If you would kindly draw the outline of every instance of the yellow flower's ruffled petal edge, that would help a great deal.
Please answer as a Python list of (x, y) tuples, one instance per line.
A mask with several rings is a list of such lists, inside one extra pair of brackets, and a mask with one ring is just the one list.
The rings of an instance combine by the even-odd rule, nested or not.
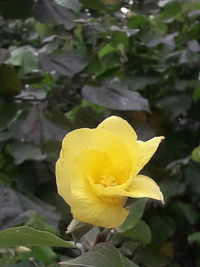
[(138, 156), (137, 167), (137, 174), (148, 162), (154, 154), (156, 151), (160, 143), (164, 138), (165, 137), (161, 136), (159, 137), (155, 137), (145, 142), (139, 141), (137, 141), (139, 146)]
[(126, 195), (130, 197), (139, 198), (145, 197), (152, 198), (158, 200), (160, 200), (163, 204), (164, 202), (164, 200), (162, 192), (161, 192), (159, 187), (154, 180), (146, 176), (142, 175), (138, 175), (132, 180), (132, 184), (131, 185), (126, 192)]
[(89, 183), (85, 180), (81, 180), (73, 183), (73, 189), (71, 203), (71, 209), (74, 218), (80, 221), (101, 227), (111, 228), (120, 226), (125, 220), (129, 212), (127, 208), (123, 208), (124, 203), (123, 199), (127, 199), (122, 196), (118, 196), (119, 202), (121, 202), (120, 205), (115, 203), (110, 203), (99, 198), (92, 190)]

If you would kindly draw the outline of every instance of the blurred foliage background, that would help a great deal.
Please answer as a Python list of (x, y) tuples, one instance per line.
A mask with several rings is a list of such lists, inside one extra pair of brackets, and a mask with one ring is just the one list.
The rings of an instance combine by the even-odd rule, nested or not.
[[(0, 230), (15, 226), (24, 225), (58, 234), (66, 238), (65, 231), (71, 220), (70, 209), (56, 193), (54, 168), (64, 135), (74, 129), (82, 127), (94, 127), (105, 118), (113, 114), (123, 117), (131, 123), (137, 132), (139, 139), (146, 140), (156, 135), (166, 136), (157, 153), (143, 171), (158, 182), (165, 197), (165, 207), (154, 201), (137, 200), (131, 203), (131, 215), (112, 242), (121, 253), (139, 266), (152, 267), (200, 267), (200, 149), (199, 145), (200, 131), (200, 2), (196, 0), (145, 0), (141, 1), (123, 0), (0, 0)], [(16, 248), (0, 249), (0, 266), (20, 267), (37, 266), (57, 266), (58, 261), (75, 258), (80, 254), (74, 249), (38, 247), (21, 254)], [(89, 242), (92, 235), (85, 237), (84, 242)]]

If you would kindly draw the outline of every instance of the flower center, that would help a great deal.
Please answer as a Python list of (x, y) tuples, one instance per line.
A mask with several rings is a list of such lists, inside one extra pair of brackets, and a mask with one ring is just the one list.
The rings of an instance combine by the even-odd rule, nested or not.
[(98, 182), (98, 184), (100, 184), (104, 186), (104, 187), (111, 186), (115, 186), (119, 185), (119, 181), (117, 181), (117, 179), (113, 176), (109, 174), (105, 174), (101, 176)]

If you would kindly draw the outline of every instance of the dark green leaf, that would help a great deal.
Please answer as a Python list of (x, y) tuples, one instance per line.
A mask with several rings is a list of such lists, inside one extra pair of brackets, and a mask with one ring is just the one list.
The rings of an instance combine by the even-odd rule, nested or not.
[[(26, 142), (30, 141), (36, 145), (38, 145), (42, 143), (42, 142), (57, 141), (61, 141), (67, 132), (67, 131), (59, 127), (55, 124), (48, 120), (44, 114), (43, 113), (44, 106), (41, 104), (37, 104), (33, 105), (26, 117), (20, 120), (15, 122), (9, 126), (10, 131), (15, 132), (15, 136), (18, 140), (22, 140)], [(42, 152), (39, 152), (38, 148), (34, 149), (35, 148), (32, 149), (36, 152), (33, 152), (39, 155)], [(41, 93), (39, 97), (42, 97)], [(24, 145), (24, 149), (26, 149), (25, 147)]]
[(198, 85), (195, 89), (193, 95), (193, 101), (195, 102), (199, 100), (200, 98), (200, 86)]
[[(34, 267), (33, 262), (30, 260), (23, 260), (25, 261), (21, 261), (20, 263), (14, 263), (6, 264), (2, 267)], [(37, 262), (37, 267), (44, 267), (44, 265)]]
[(4, 65), (0, 65), (0, 95), (5, 95), (9, 96), (19, 94), (21, 90), (21, 83), (17, 74), (12, 66), (3, 64)]
[(200, 244), (200, 232), (194, 232), (196, 233), (192, 233), (192, 234), (187, 237), (189, 238), (187, 238), (189, 243), (191, 243), (195, 242), (199, 244)]
[(57, 54), (55, 54), (46, 56), (41, 59), (41, 64), (42, 68), (43, 68), (49, 72), (54, 71), (55, 71), (60, 74), (69, 77), (71, 77), (80, 72), (88, 65), (88, 60), (85, 59), (81, 54), (73, 52), (67, 52), (69, 53), (55, 55)]
[(2, 0), (4, 1), (0, 1), (0, 12), (3, 17), (7, 19), (24, 19), (30, 17), (31, 17), (31, 12), (32, 6), (34, 3), (34, 1), (32, 0)]
[(53, 251), (53, 249), (47, 246), (35, 246), (37, 247), (33, 247), (30, 253), (29, 252), (30, 257), (34, 257), (36, 259), (41, 261), (45, 264), (49, 264), (50, 263), (57, 258), (57, 254)]
[(149, 106), (148, 101), (144, 98), (137, 92), (133, 92), (123, 88), (116, 87), (115, 85), (110, 84), (106, 84), (102, 87), (98, 87), (90, 86), (87, 85), (82, 88), (82, 94), (84, 98), (95, 104), (97, 104), (111, 109), (122, 110), (142, 110), (149, 111)]
[[(34, 227), (40, 230), (49, 230), (49, 225), (53, 225), (57, 228), (60, 217), (60, 215), (56, 212), (55, 208), (43, 202), (35, 197), (29, 198), (7, 187), (3, 187), (0, 183), (0, 215), (1, 213), (0, 228), (1, 230), (21, 224), (26, 222), (28, 226)], [(38, 220), (34, 222), (34, 218)], [(30, 173), (29, 176), (30, 178)]]
[(98, 244), (88, 252), (75, 259), (74, 260), (61, 263), (61, 266), (66, 267), (78, 266), (81, 267), (87, 266), (98, 267), (106, 266), (107, 267), (114, 267), (112, 266), (119, 267), (139, 267), (127, 259), (114, 247), (109, 243), (101, 243), (99, 244)]
[(151, 248), (153, 247), (146, 246), (140, 251), (139, 256), (140, 260), (146, 265), (144, 266), (151, 267), (160, 267), (169, 266), (171, 267), (171, 265), (169, 265), (171, 262), (170, 258), (167, 256), (160, 250), (156, 248)]
[(7, 126), (11, 121), (13, 119), (17, 112), (17, 106), (14, 101), (8, 100), (0, 100), (0, 128), (3, 127)]
[(73, 11), (62, 6), (57, 4), (52, 0), (39, 0), (34, 6), (33, 11), (34, 17), (39, 21), (43, 23), (50, 24), (62, 24), (64, 25), (66, 29), (72, 29), (75, 25), (74, 21), (76, 17), (75, 13)]
[(183, 114), (190, 108), (191, 104), (191, 98), (187, 95), (183, 94), (181, 95), (173, 96), (169, 96), (164, 98), (159, 101), (158, 101), (157, 105), (158, 107), (163, 109), (168, 116), (170, 116), (170, 118), (176, 118), (178, 115)]
[(80, 0), (81, 3), (87, 8), (89, 8), (99, 10), (103, 10), (103, 11), (107, 10), (107, 8), (105, 4), (104, 4), (102, 0), (96, 0), (95, 2), (92, 0)]
[(11, 154), (14, 158), (15, 162), (15, 164), (20, 164), (27, 160), (32, 160), (41, 161), (45, 159), (46, 157), (46, 155), (42, 154), (41, 149), (32, 145), (28, 143), (25, 143), (15, 142), (9, 145), (9, 149)]
[(156, 246), (161, 246), (166, 240), (172, 236), (175, 230), (175, 225), (172, 219), (168, 217), (161, 217), (157, 215), (156, 215), (152, 217), (151, 220), (150, 226), (152, 235), (152, 243)]
[(50, 246), (69, 247), (73, 247), (73, 246), (72, 242), (65, 241), (59, 237), (51, 233), (45, 231), (41, 231), (25, 226), (19, 226), (21, 227), (16, 227), (4, 230), (0, 232), (0, 247), (6, 248), (4, 247), (25, 246)]
[(186, 187), (184, 183), (178, 181), (178, 180), (171, 178), (172, 179), (167, 179), (162, 181), (160, 185), (161, 191), (163, 192), (165, 201), (167, 201), (172, 197), (179, 195), (181, 195), (184, 191)]
[(123, 238), (121, 239), (124, 240), (124, 238), (129, 241), (133, 241), (140, 242), (143, 244), (149, 244), (151, 240), (151, 231), (148, 225), (143, 221), (139, 221), (135, 226), (135, 227), (120, 234), (119, 233), (119, 238)]
[(129, 206), (130, 213), (129, 214), (125, 222), (120, 226), (120, 230), (124, 232), (134, 227), (138, 223), (142, 216), (144, 212), (145, 206), (147, 200), (145, 199), (139, 199), (141, 200), (137, 200)]

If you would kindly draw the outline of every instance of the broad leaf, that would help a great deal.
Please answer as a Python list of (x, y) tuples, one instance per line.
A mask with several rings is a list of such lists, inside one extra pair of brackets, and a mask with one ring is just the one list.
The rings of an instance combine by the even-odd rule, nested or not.
[[(17, 140), (22, 140), (26, 142), (31, 141), (33, 144), (38, 145), (42, 143), (42, 142), (55, 141), (61, 141), (62, 139), (65, 135), (67, 131), (59, 127), (46, 118), (43, 112), (43, 108), (44, 108), (42, 104), (36, 104), (34, 105), (33, 105), (26, 117), (21, 119), (13, 123), (9, 126), (10, 131), (15, 133), (15, 138), (19, 139)], [(34, 152), (31, 157), (31, 153), (30, 154), (29, 158), (32, 157), (32, 158), (36, 159), (35, 155), (37, 154), (39, 156), (38, 160), (39, 160), (44, 157), (41, 157), (41, 153), (38, 148), (34, 149), (33, 147)], [(24, 150), (26, 150), (26, 143), (24, 146)], [(42, 95), (39, 96), (42, 97)], [(27, 153), (26, 156), (28, 156)], [(21, 150), (23, 149), (22, 147)], [(25, 159), (23, 156), (22, 157)]]
[(61, 54), (56, 54), (48, 55), (42, 58), (40, 63), (41, 63), (42, 68), (43, 68), (49, 72), (54, 71), (62, 75), (69, 77), (71, 77), (76, 74), (80, 72), (87, 66), (88, 62), (81, 54), (73, 52), (67, 52), (69, 53)]
[(87, 266), (96, 267), (103, 267), (101, 266), (111, 267), (115, 266), (116, 267), (139, 267), (127, 259), (114, 247), (109, 243), (101, 243), (99, 244), (98, 244), (88, 252), (73, 260), (61, 263), (60, 262), (61, 266), (66, 267), (78, 266), (81, 267)]
[(0, 12), (3, 17), (7, 19), (23, 19), (27, 18), (32, 15), (31, 14), (32, 5), (34, 4), (34, 0), (8, 0), (4, 1), (0, 1)]
[(151, 231), (148, 225), (143, 221), (139, 221), (135, 226), (136, 227), (131, 228), (131, 229), (124, 232), (118, 234), (117, 240), (120, 241), (124, 242), (124, 240), (131, 241), (139, 242), (143, 244), (149, 244), (151, 240)]
[(15, 95), (20, 93), (21, 87), (21, 83), (19, 78), (15, 70), (12, 66), (4, 64), (2, 65), (0, 65), (0, 95)]
[[(33, 267), (33, 262), (29, 260), (25, 260), (18, 263), (15, 263), (5, 264), (4, 267)], [(37, 267), (44, 267), (44, 266), (41, 262), (41, 264), (37, 262)]]
[(8, 100), (0, 100), (0, 128), (3, 127), (7, 126), (9, 122), (13, 119), (17, 112), (17, 106), (14, 101)]
[(104, 86), (100, 87), (96, 87), (87, 85), (82, 88), (82, 94), (84, 98), (95, 104), (97, 104), (111, 109), (122, 110), (135, 110), (133, 111), (142, 110), (149, 111), (149, 106), (148, 101), (139, 94), (139, 93), (134, 91), (130, 91), (124, 88), (120, 88), (114, 85), (106, 84)]
[(41, 149), (32, 145), (28, 143), (25, 143), (15, 142), (11, 144), (10, 143), (9, 148), (10, 152), (14, 159), (16, 165), (20, 164), (27, 160), (32, 160), (41, 161), (45, 159), (46, 157), (46, 155), (42, 154)]
[(69, 9), (70, 9), (76, 13), (80, 13), (79, 12), (81, 8), (81, 5), (79, 1), (80, 0), (55, 0), (56, 3)]
[(59, 237), (51, 233), (45, 231), (41, 231), (25, 226), (19, 226), (21, 227), (16, 227), (4, 230), (0, 232), (0, 247), (4, 247), (3, 248), (7, 247), (22, 246), (49, 246), (68, 247), (73, 247), (73, 246), (72, 242), (65, 241)]
[(195, 242), (199, 244), (200, 244), (200, 232), (196, 232), (192, 233), (192, 234), (187, 237), (189, 238), (187, 238), (189, 243), (191, 243)]
[(106, 11), (107, 9), (106, 5), (104, 4), (102, 0), (94, 0), (96, 1), (90, 0), (80, 0), (80, 1), (86, 8), (90, 8), (93, 9)]
[(129, 206), (130, 213), (129, 214), (125, 222), (120, 226), (120, 230), (124, 232), (132, 228), (138, 223), (142, 216), (144, 212), (145, 205), (147, 200), (145, 199), (141, 199), (137, 200)]
[[(46, 225), (50, 225), (57, 228), (60, 219), (60, 215), (55, 209), (55, 208), (33, 196), (29, 198), (14, 190), (10, 188), (0, 185), (0, 212), (1, 216), (0, 225), (0, 230), (2, 230), (22, 224), (25, 222), (27, 223), (27, 226), (29, 226), (37, 228), (41, 230), (47, 230)], [(36, 216), (38, 216), (38, 221), (42, 218), (41, 220), (44, 221), (46, 220), (46, 224), (38, 224), (38, 222), (36, 227), (36, 223), (33, 223), (33, 221)], [(32, 183), (37, 183), (37, 179), (36, 178)], [(33, 179), (34, 175), (32, 177), (29, 173), (29, 178)], [(30, 180), (28, 182), (30, 184), (31, 184)], [(32, 224), (29, 224), (31, 220)], [(26, 180), (28, 180), (26, 175)]]
[(150, 220), (150, 225), (152, 236), (152, 243), (159, 247), (160, 246), (172, 236), (175, 230), (175, 225), (173, 221), (170, 217), (166, 217), (166, 216), (161, 217), (157, 215), (154, 215)]
[(36, 57), (31, 52), (26, 49), (22, 47), (22, 48), (17, 49), (11, 52), (11, 56), (7, 61), (7, 63), (11, 64), (15, 66), (20, 66), (21, 70), (21, 74), (24, 75), (33, 71), (33, 70), (38, 68), (38, 62)]
[(180, 94), (180, 95), (167, 96), (158, 101), (157, 105), (158, 107), (163, 109), (166, 114), (172, 119), (175, 118), (181, 114), (185, 114), (186, 111), (190, 108), (191, 104), (191, 99), (188, 95), (184, 94)]
[(52, 0), (39, 0), (35, 5), (33, 9), (33, 13), (35, 18), (39, 21), (43, 23), (50, 24), (62, 24), (64, 25), (66, 29), (72, 29), (75, 25), (74, 20), (76, 17), (75, 13), (73, 11), (62, 6), (57, 4)]

